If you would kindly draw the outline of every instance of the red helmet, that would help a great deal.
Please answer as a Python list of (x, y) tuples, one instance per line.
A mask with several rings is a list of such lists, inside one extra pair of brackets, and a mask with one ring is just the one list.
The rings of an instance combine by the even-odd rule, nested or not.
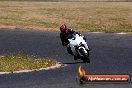
[(66, 25), (64, 24), (63, 23), (60, 27), (60, 31), (63, 33), (67, 33), (68, 31), (68, 29)]

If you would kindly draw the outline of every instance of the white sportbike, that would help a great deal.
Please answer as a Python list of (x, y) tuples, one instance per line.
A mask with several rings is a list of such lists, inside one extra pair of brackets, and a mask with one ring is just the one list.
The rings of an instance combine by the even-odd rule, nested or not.
[[(77, 34), (73, 34), (71, 38), (68, 39), (69, 43), (68, 45), (71, 47), (72, 52), (75, 56), (80, 57), (81, 61), (82, 59), (84, 63), (90, 63), (89, 54), (89, 50), (86, 49), (87, 42), (83, 39), (83, 37)], [(88, 47), (88, 46), (87, 45), (87, 47)]]

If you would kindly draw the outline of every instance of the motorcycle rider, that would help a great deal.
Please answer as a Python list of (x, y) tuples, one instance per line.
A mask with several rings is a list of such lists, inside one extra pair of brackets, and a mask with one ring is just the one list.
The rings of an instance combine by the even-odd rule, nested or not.
[[(80, 57), (78, 57), (73, 54), (70, 46), (68, 46), (69, 42), (68, 40), (70, 36), (71, 37), (73, 34), (79, 34), (77, 35), (82, 36), (86, 43), (86, 38), (79, 33), (74, 31), (73, 30), (68, 28), (65, 24), (62, 24), (60, 27), (60, 32), (61, 30), (60, 36), (62, 43), (62, 45), (67, 47), (67, 49), (68, 53), (74, 56), (74, 60), (76, 60)], [(89, 47), (88, 47), (87, 43), (84, 45), (87, 50), (90, 51)]]

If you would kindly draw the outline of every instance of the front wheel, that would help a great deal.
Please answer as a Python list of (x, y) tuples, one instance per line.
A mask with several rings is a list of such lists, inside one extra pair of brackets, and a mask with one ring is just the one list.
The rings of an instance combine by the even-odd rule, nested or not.
[(84, 49), (85, 48), (80, 48), (79, 50), (80, 52), (83, 56), (84, 57), (83, 60), (84, 63), (90, 63), (89, 54), (89, 52), (86, 53)]

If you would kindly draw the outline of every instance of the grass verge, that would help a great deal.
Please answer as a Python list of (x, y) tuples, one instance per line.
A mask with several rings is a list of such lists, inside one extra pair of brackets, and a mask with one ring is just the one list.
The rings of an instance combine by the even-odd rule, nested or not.
[(8, 55), (0, 56), (0, 72), (10, 72), (24, 70), (31, 70), (35, 69), (44, 68), (56, 65), (57, 62), (55, 60), (48, 58), (38, 58), (30, 56), (18, 54), (19, 55)]
[(65, 23), (70, 26), (69, 27), (74, 29), (83, 31), (100, 32), (109, 32), (113, 33), (120, 32), (127, 32), (132, 33), (132, 3), (128, 2), (38, 2), (32, 1), (28, 2), (20, 1), (22, 2), (16, 1), (0, 1), (0, 27), (4, 25), (8, 27), (9, 26), (15, 26), (18, 28), (27, 27), (34, 27), (39, 28), (37, 27), (46, 28), (50, 28), (59, 29), (59, 25), (63, 23)]

